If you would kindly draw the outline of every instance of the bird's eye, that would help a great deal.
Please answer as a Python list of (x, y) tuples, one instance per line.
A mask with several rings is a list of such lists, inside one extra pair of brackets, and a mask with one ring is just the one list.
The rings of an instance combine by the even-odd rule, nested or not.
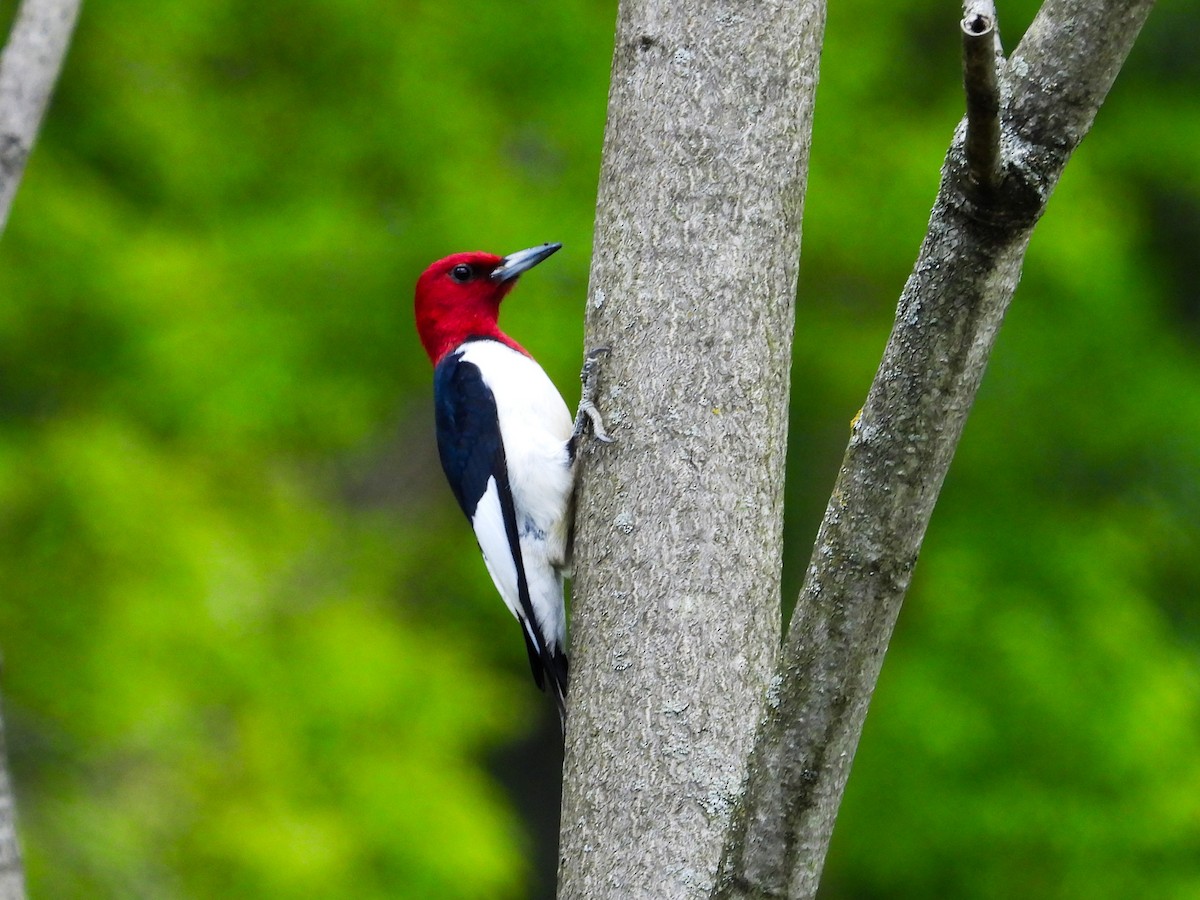
[(473, 270), (469, 265), (463, 264), (459, 264), (450, 269), (450, 276), (456, 283), (465, 283), (471, 280), (474, 274)]

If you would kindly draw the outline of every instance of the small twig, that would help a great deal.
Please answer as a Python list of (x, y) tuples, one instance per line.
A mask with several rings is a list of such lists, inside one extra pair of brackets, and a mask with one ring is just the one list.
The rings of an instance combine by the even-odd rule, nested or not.
[(1000, 103), (997, 75), (997, 58), (999, 54), (999, 44), (994, 4), (989, 0), (965, 0), (964, 17), (961, 24), (963, 35), (963, 68), (967, 118), (966, 150), (969, 174), (974, 183), (987, 190), (994, 190), (1001, 181), (1000, 131), (999, 111)]

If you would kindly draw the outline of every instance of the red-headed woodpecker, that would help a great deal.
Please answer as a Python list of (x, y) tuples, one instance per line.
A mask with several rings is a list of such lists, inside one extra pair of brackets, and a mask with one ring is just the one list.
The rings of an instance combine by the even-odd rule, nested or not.
[(563, 583), (569, 564), (576, 445), (590, 420), (597, 439), (609, 440), (591, 398), (596, 353), (589, 356), (584, 368), (585, 391), (574, 426), (567, 406), (545, 372), (520, 345), (498, 328), (499, 305), (520, 275), (560, 249), (560, 243), (548, 243), (503, 257), (481, 252), (456, 253), (430, 265), (416, 282), (415, 311), (418, 334), (434, 366), (436, 435), (442, 465), (457, 500), (471, 524), (492, 580), (510, 611), (520, 623), (535, 681), (543, 691), (548, 681), (565, 723), (568, 671)]

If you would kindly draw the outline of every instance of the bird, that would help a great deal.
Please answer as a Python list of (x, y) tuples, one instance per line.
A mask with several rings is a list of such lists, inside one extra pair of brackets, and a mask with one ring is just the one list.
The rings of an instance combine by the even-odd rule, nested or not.
[(502, 599), (521, 627), (535, 684), (552, 692), (565, 733), (569, 674), (563, 584), (570, 571), (574, 491), (579, 442), (589, 426), (598, 440), (611, 441), (593, 399), (598, 361), (607, 348), (587, 354), (581, 377), (585, 389), (574, 421), (563, 398), (538, 362), (498, 325), (499, 307), (520, 276), (561, 249), (561, 243), (545, 243), (504, 256), (481, 252), (458, 252), (430, 264), (416, 281), (414, 308), (418, 336), (432, 363), (436, 437), (441, 465), (454, 495), (472, 527), (487, 570)]

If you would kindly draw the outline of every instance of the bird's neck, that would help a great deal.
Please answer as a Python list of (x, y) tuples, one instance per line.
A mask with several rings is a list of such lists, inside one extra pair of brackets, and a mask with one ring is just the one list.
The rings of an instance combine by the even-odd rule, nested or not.
[(435, 365), (448, 354), (453, 352), (466, 343), (476, 340), (494, 340), (526, 356), (530, 355), (520, 344), (501, 330), (494, 320), (468, 323), (461, 327), (450, 330), (434, 329), (431, 333), (422, 332), (421, 337), (426, 350)]

